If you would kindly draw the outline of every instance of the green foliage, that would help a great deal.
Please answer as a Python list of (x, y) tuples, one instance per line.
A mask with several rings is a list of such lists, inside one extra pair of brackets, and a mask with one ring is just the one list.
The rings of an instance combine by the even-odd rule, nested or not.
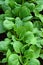
[(43, 59), (43, 0), (0, 0), (0, 12), (2, 9), (2, 13), (0, 15), (0, 36), (2, 33), (6, 33), (7, 37), (6, 35), (6, 39), (5, 37), (3, 41), (2, 39), (0, 42), (0, 52), (3, 52), (3, 56), (4, 55), (6, 56), (2, 59), (0, 59), (1, 64), (2, 63), (6, 63), (6, 65), (41, 65), (39, 60), (38, 59), (39, 57)]

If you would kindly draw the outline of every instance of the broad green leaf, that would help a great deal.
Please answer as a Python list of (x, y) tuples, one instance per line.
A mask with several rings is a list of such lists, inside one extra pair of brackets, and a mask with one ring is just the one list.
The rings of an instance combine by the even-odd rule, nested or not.
[(34, 35), (37, 37), (38, 36), (39, 38), (40, 34), (40, 30), (38, 28), (34, 28), (33, 31)]
[(12, 14), (11, 10), (6, 10), (5, 13), (5, 17), (11, 17), (12, 15)]
[(43, 10), (43, 4), (39, 4), (36, 6), (36, 10), (39, 12)]
[(4, 12), (7, 10), (11, 10), (11, 9), (5, 2), (2, 4), (2, 8)]
[(19, 37), (19, 39), (23, 39), (24, 35), (26, 31), (26, 30), (23, 25), (23, 21), (18, 17), (15, 19), (14, 31), (16, 31), (16, 33)]
[(24, 26), (26, 30), (27, 31), (33, 31), (33, 23), (29, 21), (25, 23), (24, 22)]
[(11, 54), (9, 58), (8, 59), (8, 65), (19, 65), (18, 55), (16, 54)]
[(9, 39), (5, 39), (4, 41), (0, 41), (0, 51), (7, 51), (9, 47), (10, 41)]
[(15, 1), (13, 0), (5, 0), (5, 4), (10, 5), (11, 8), (14, 8), (15, 6)]
[(4, 2), (4, 0), (0, 0), (0, 4), (1, 6)]
[(38, 58), (40, 54), (40, 50), (42, 50), (35, 45), (31, 45), (33, 46), (30, 46), (30, 50), (31, 48), (34, 52), (34, 57), (32, 58)]
[(30, 12), (30, 10), (25, 6), (21, 6), (19, 14), (20, 18), (23, 18), (28, 16), (31, 15)]
[(19, 16), (19, 13), (20, 7), (15, 7), (12, 11), (13, 15), (15, 16)]
[(34, 11), (35, 5), (34, 3), (25, 2), (24, 5), (29, 8), (32, 13), (33, 9)]
[(37, 44), (37, 40), (34, 36), (34, 38), (32, 38), (30, 43), (33, 45), (36, 45)]
[(18, 28), (23, 25), (23, 22), (22, 21), (18, 16), (15, 20), (15, 24), (17, 27)]
[[(16, 28), (16, 34), (18, 35), (20, 40), (23, 40), (26, 30), (24, 26), (20, 26), (19, 28), (13, 27)], [(15, 30), (14, 29), (14, 31), (15, 31)]]
[(39, 21), (35, 21), (34, 23), (34, 27), (38, 29), (40, 29), (42, 27), (42, 23)]
[(43, 0), (36, 0), (35, 2), (38, 4), (43, 4)]
[(37, 19), (40, 19), (43, 24), (43, 15), (41, 14), (36, 10), (34, 10), (35, 16), (39, 18)]
[(25, 50), (24, 55), (25, 58), (28, 59), (32, 59), (34, 55), (34, 51), (30, 49), (31, 50), (27, 49), (29, 50)]
[(31, 59), (29, 65), (40, 65), (40, 64), (39, 60), (35, 59)]
[(30, 43), (32, 38), (33, 40), (34, 36), (32, 32), (28, 31), (25, 33), (24, 40), (24, 42), (28, 43), (29, 45)]
[(8, 30), (12, 29), (14, 27), (14, 23), (12, 21), (6, 20), (3, 22), (4, 27)]
[(15, 41), (13, 45), (13, 47), (16, 53), (20, 53), (21, 51), (21, 49), (23, 45), (21, 42), (17, 41)]

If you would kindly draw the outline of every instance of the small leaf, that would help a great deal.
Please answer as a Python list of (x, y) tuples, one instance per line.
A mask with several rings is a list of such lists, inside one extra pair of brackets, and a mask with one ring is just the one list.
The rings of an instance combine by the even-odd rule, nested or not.
[(7, 58), (3, 58), (5, 59), (2, 59), (2, 63), (6, 63), (7, 62)]
[(31, 20), (32, 18), (32, 16), (28, 16), (24, 18), (21, 20), (25, 22)]
[(11, 38), (12, 37), (12, 33), (10, 32), (8, 32), (7, 35), (8, 38)]
[(8, 59), (11, 54), (12, 54), (10, 50), (9, 48), (6, 54), (6, 58)]

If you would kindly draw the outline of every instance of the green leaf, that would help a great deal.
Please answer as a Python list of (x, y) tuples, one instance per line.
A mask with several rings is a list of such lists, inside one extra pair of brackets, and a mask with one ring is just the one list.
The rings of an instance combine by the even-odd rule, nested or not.
[(43, 4), (43, 0), (36, 0), (36, 3), (39, 4)]
[(15, 20), (14, 32), (15, 30), (16, 32), (16, 33), (19, 37), (20, 40), (22, 40), (24, 36), (24, 34), (26, 31), (26, 30), (23, 25), (23, 22), (18, 16)]
[(14, 21), (15, 19), (12, 17), (6, 17), (4, 18), (10, 21)]
[(35, 37), (33, 38), (32, 38), (30, 43), (33, 45), (36, 45), (37, 43), (37, 41)]
[(43, 46), (43, 38), (41, 41), (41, 45)]
[(5, 32), (6, 31), (3, 25), (3, 23), (0, 19), (0, 34)]
[(21, 6), (19, 14), (20, 18), (22, 18), (26, 17), (30, 15), (30, 10), (25, 6)]
[(29, 63), (29, 65), (40, 65), (40, 62), (36, 59), (31, 59)]
[(32, 16), (28, 16), (24, 18), (23, 17), (22, 21), (26, 22), (32, 19)]
[(41, 28), (42, 27), (42, 23), (39, 21), (35, 21), (34, 23), (34, 27), (38, 29), (37, 30)]
[(34, 52), (34, 54), (33, 58), (38, 58), (40, 55), (40, 51), (41, 49), (34, 45), (32, 45), (31, 47), (30, 45), (30, 50), (31, 48)]
[(30, 49), (31, 50), (27, 49), (29, 50), (25, 50), (24, 55), (25, 58), (28, 59), (32, 59), (34, 55), (34, 51)]
[(13, 47), (16, 53), (20, 53), (21, 51), (21, 49), (23, 45), (21, 42), (17, 41), (15, 41), (13, 45)]
[(11, 10), (8, 10), (8, 8), (5, 12), (5, 17), (11, 17), (12, 15), (12, 14)]
[(16, 6), (12, 11), (13, 15), (15, 16), (19, 16), (19, 11), (21, 6)]
[(43, 4), (39, 4), (36, 6), (36, 10), (39, 12), (43, 10)]
[(0, 34), (6, 32), (6, 31), (3, 25), (4, 15), (5, 14), (1, 14), (0, 17)]
[(32, 38), (33, 40), (34, 36), (32, 32), (28, 31), (27, 33), (26, 31), (24, 38), (24, 42), (28, 43), (29, 45), (30, 43)]
[(29, 21), (24, 23), (24, 28), (25, 26), (26, 31), (33, 31), (33, 23)]
[(19, 60), (21, 64), (23, 64), (22, 57), (23, 56), (19, 56)]
[(12, 9), (8, 6), (9, 5), (4, 2), (2, 5), (2, 8), (5, 13), (6, 10), (10, 10)]
[(12, 37), (12, 33), (10, 32), (8, 32), (7, 35), (8, 38), (11, 38)]
[(26, 30), (24, 26), (21, 26), (17, 28), (15, 25), (14, 30), (15, 31), (16, 31), (17, 36), (18, 34), (19, 40), (23, 40)]
[(8, 59), (11, 54), (12, 54), (10, 50), (9, 48), (6, 54), (6, 58)]
[(15, 24), (17, 27), (18, 28), (23, 25), (23, 22), (22, 21), (18, 16), (15, 20)]
[(35, 16), (39, 18), (37, 19), (40, 19), (43, 24), (43, 15), (41, 14), (36, 10), (34, 10)]
[(42, 58), (43, 60), (43, 54), (40, 54), (40, 58)]
[(2, 59), (2, 63), (6, 63), (7, 62), (7, 58), (3, 58), (5, 59)]
[(11, 54), (8, 60), (8, 65), (19, 65), (18, 55), (16, 54)]
[(0, 0), (0, 4), (1, 6), (4, 2), (4, 0)]
[(31, 12), (34, 10), (35, 6), (35, 4), (33, 3), (26, 2), (22, 5), (24, 5), (29, 8)]
[(6, 20), (3, 22), (4, 27), (8, 30), (12, 29), (14, 27), (14, 23), (12, 21)]
[(4, 41), (0, 41), (0, 51), (7, 51), (9, 47), (10, 41), (9, 39), (5, 39)]

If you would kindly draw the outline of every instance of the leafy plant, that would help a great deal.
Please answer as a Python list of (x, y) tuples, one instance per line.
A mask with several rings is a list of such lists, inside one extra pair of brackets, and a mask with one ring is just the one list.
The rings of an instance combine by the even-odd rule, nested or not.
[(43, 60), (43, 14), (41, 13), (43, 10), (43, 0), (26, 0), (28, 1), (24, 0), (0, 0), (0, 11), (2, 8), (3, 11), (1, 15), (0, 13), (0, 34), (5, 33), (6, 33), (7, 36), (4, 40), (0, 41), (0, 52), (3, 52), (3, 55), (5, 55), (5, 58), (1, 59), (0, 60), (1, 63), (6, 63), (6, 65), (41, 65), (40, 60), (39, 62), (38, 58), (42, 58)]

